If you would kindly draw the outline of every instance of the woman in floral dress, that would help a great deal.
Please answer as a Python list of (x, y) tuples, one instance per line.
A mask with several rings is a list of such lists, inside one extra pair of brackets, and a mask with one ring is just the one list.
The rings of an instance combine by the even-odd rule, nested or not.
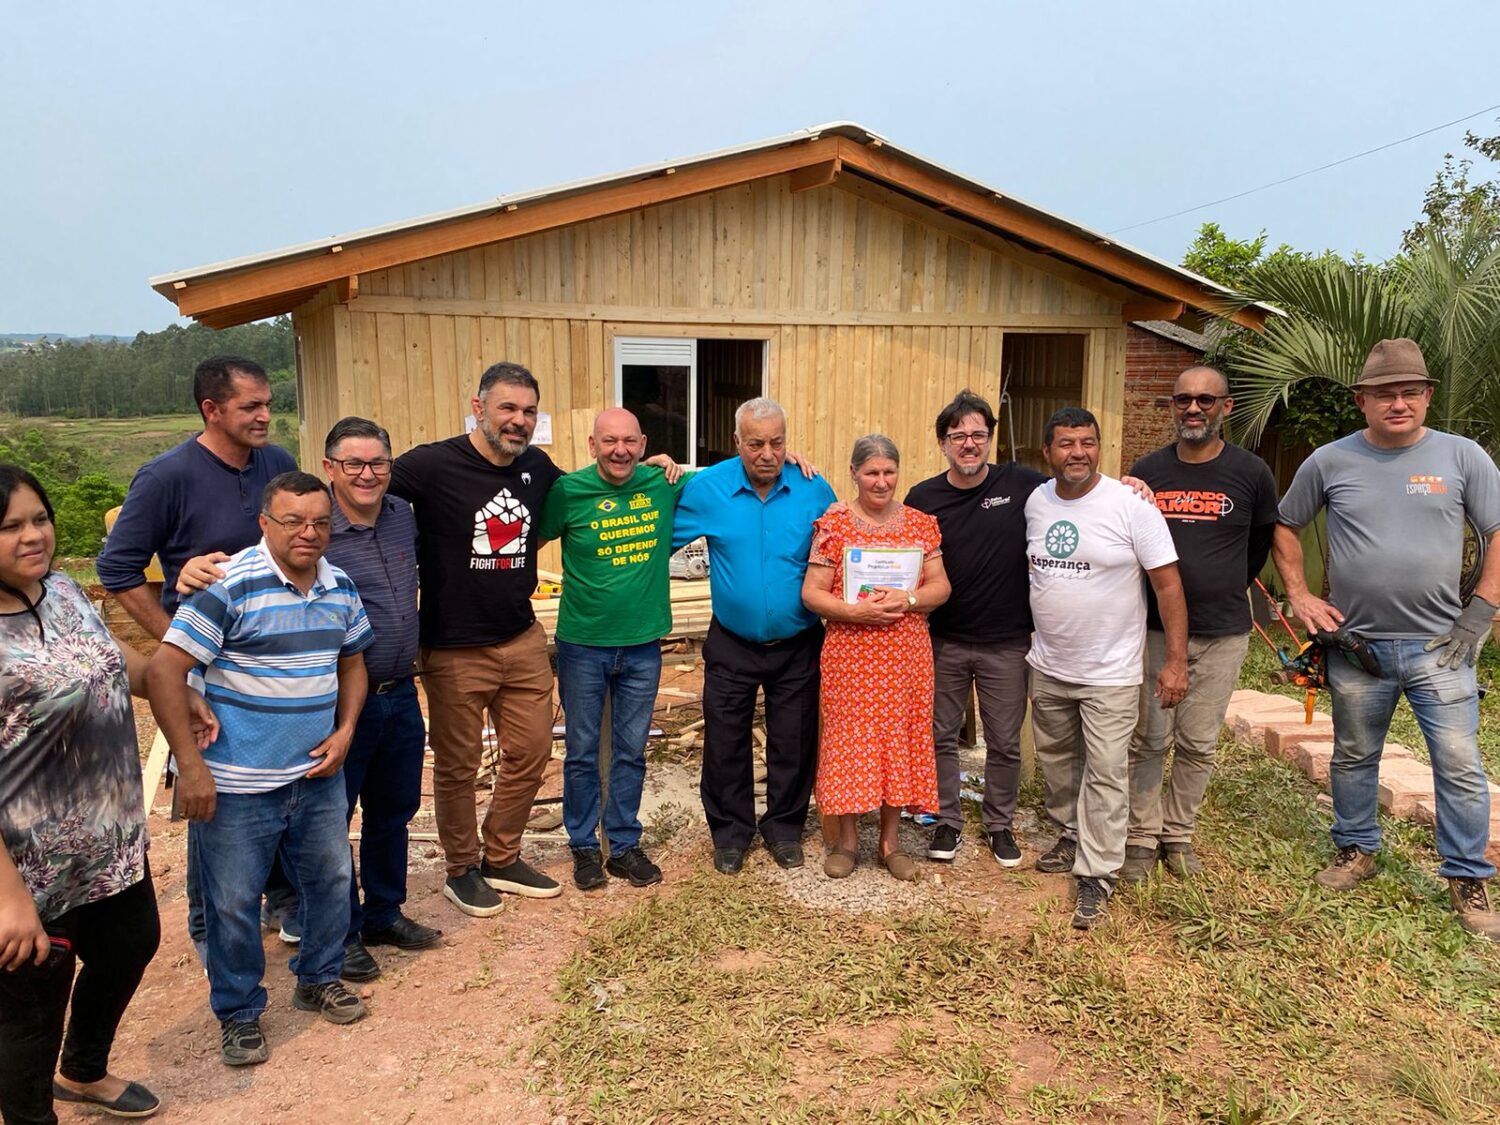
[[(54, 1099), (94, 1104), (120, 1116), (148, 1116), (160, 1103), (145, 1087), (109, 1074), (107, 1063), (116, 1028), (159, 942), (159, 920), (146, 857), (147, 843), (139, 756), (130, 693), (144, 694), (145, 657), (117, 644), (76, 583), (50, 569), (55, 545), (52, 507), (36, 478), (12, 465), (0, 465), (0, 839), (0, 1111), (6, 1125), (56, 1122)], [(195, 706), (195, 729), (204, 745), (218, 732), (211, 714), (199, 698)], [(75, 959), (83, 965), (74, 984)]]
[(946, 601), (951, 590), (940, 558), (940, 536), (936, 519), (896, 501), (900, 454), (891, 439), (877, 433), (860, 438), (852, 448), (850, 472), (857, 496), (847, 508), (836, 507), (817, 521), (802, 597), (805, 605), (828, 622), (821, 660), (822, 731), (815, 792), (824, 832), (826, 875), (842, 879), (854, 870), (857, 853), (857, 815), (880, 809), (879, 860), (896, 879), (915, 880), (918, 871), (912, 857), (900, 849), (897, 832), (902, 808), (936, 811), (938, 804), (932, 724), (933, 688), (932, 654), (926, 614)]

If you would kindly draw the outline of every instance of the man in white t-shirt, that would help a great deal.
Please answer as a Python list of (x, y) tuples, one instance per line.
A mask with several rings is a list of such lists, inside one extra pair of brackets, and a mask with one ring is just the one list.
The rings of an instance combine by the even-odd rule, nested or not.
[(1145, 572), (1157, 597), (1167, 652), (1155, 689), (1163, 707), (1176, 706), (1187, 690), (1187, 614), (1174, 545), (1164, 518), (1156, 506), (1139, 503), (1129, 488), (1098, 472), (1100, 433), (1097, 419), (1087, 410), (1071, 407), (1057, 411), (1046, 424), (1043, 450), (1054, 478), (1033, 492), (1026, 505), (1030, 594), (1034, 633), (1027, 660), (1032, 670), (1032, 720), (1048, 815), (1062, 828), (1059, 841), (1036, 862), (1038, 872), (1073, 872), (1079, 889), (1072, 926), (1088, 930), (1102, 917), (1124, 859), (1128, 814), (1128, 752), (1138, 713), (1146, 625)]

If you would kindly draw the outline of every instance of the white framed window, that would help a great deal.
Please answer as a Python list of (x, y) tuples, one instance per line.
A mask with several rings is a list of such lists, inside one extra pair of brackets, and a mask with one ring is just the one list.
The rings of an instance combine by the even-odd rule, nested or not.
[(765, 393), (766, 341), (762, 339), (730, 339), (678, 337), (615, 337), (615, 402), (636, 414), (647, 439), (647, 455), (664, 452), (680, 463), (702, 468), (735, 455), (733, 443), (733, 412), (741, 402)]

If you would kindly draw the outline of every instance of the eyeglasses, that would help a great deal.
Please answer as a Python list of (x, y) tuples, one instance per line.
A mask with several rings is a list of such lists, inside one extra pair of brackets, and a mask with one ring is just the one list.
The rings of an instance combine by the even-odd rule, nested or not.
[(294, 535), (300, 534), (309, 527), (313, 528), (315, 532), (321, 535), (329, 532), (331, 527), (331, 517), (323, 517), (311, 520), (307, 520), (300, 517), (290, 517), (283, 519), (272, 516), (267, 513), (263, 513), (266, 519), (281, 526)]
[(1174, 394), (1171, 399), (1173, 406), (1181, 410), (1185, 410), (1195, 403), (1202, 410), (1209, 410), (1217, 403), (1232, 397), (1227, 395), (1204, 394)]
[(342, 459), (328, 458), (333, 463), (339, 465), (345, 476), (358, 477), (368, 468), (375, 476), (380, 477), (388, 475), (391, 471), (393, 461), (388, 458), (381, 458), (367, 461), (358, 459)]
[(961, 447), (968, 444), (979, 446), (987, 444), (990, 439), (990, 434), (986, 430), (966, 433), (960, 432), (951, 432), (946, 435), (946, 440), (952, 445)]
[(1428, 393), (1429, 388), (1424, 386), (1419, 388), (1401, 388), (1393, 390), (1376, 389), (1362, 390), (1363, 395), (1383, 405), (1394, 404), (1398, 399), (1414, 403), (1422, 401)]

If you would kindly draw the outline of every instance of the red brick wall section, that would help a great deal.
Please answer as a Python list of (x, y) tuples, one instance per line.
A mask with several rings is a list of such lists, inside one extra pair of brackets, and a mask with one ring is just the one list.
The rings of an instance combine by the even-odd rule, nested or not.
[(1171, 395), (1177, 374), (1203, 359), (1201, 353), (1184, 345), (1164, 338), (1133, 325), (1127, 325), (1127, 335), (1122, 453), (1122, 471), (1127, 471), (1137, 458), (1173, 440), (1173, 432), (1170, 405), (1158, 405), (1157, 401)]

